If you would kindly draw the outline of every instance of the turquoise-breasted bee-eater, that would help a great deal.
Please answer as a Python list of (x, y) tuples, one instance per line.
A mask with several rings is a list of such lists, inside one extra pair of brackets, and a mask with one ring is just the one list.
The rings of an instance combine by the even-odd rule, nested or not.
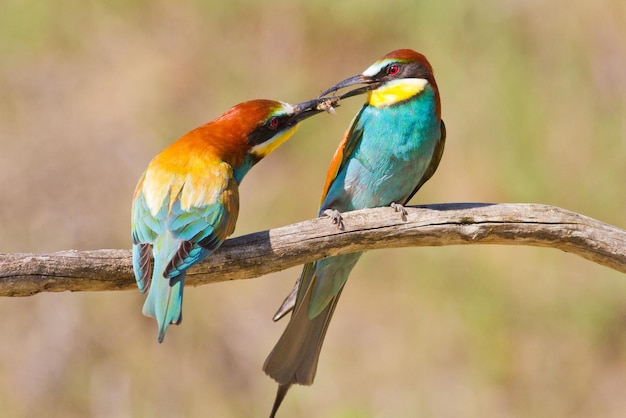
[[(332, 159), (324, 186), (319, 214), (332, 214), (336, 221), (341, 212), (390, 205), (404, 213), (403, 206), (435, 172), (443, 152), (446, 134), (441, 115), (440, 97), (431, 66), (424, 55), (408, 49), (400, 49), (387, 54), (360, 74), (342, 81), (324, 92), (322, 96), (356, 84), (365, 84), (345, 94), (341, 98), (367, 93), (365, 104), (355, 117)], [(265, 362), (263, 370), (279, 384), (278, 393), (270, 416), (274, 416), (289, 387), (293, 384), (311, 385), (314, 379), (322, 343), (332, 315), (350, 272), (362, 253), (354, 253), (324, 259), (305, 265), (294, 291), (295, 301), (287, 299), (275, 317), (279, 318), (293, 308), (293, 312), (287, 327)]]
[(321, 103), (328, 100), (316, 99), (294, 105), (270, 100), (254, 100), (238, 104), (216, 119), (191, 131), (165, 149), (152, 160), (138, 182), (134, 195), (131, 220), (133, 248), (132, 253), (134, 274), (141, 293), (150, 289), (142, 310), (145, 315), (156, 318), (158, 325), (158, 341), (162, 342), (169, 325), (181, 323), (183, 292), (186, 270), (215, 251), (234, 230), (239, 208), (238, 186), (251, 167), (275, 149), (292, 135), (301, 121), (322, 111)]

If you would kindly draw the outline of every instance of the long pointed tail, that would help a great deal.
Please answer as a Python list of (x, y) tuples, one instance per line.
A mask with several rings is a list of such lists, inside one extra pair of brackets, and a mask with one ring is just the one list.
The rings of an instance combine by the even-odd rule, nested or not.
[(153, 278), (150, 290), (143, 307), (143, 311), (144, 315), (156, 318), (158, 325), (158, 334), (157, 339), (160, 344), (163, 341), (167, 330), (171, 323), (178, 325), (182, 322), (182, 306), (185, 272), (173, 279), (163, 277)]
[(284, 385), (279, 385), (278, 388), (277, 393), (269, 418), (275, 418), (275, 416), (277, 412), (291, 385), (292, 384), (288, 384)]
[(263, 370), (281, 385), (289, 385), (294, 384), (309, 385), (313, 383), (324, 338), (341, 292), (336, 295), (321, 313), (311, 320), (308, 315), (308, 308), (312, 292), (308, 291), (299, 308), (294, 311), (290, 321), (282, 335), (264, 363)]
[(289, 388), (292, 384), (309, 385), (313, 383), (323, 342), (333, 314), (348, 276), (362, 253), (354, 253), (329, 258), (305, 265), (295, 288), (297, 295), (293, 297), (294, 290), (278, 311), (286, 313), (293, 304), (293, 313), (283, 333), (263, 365), (264, 372), (279, 383), (278, 393), (270, 417), (274, 416)]
[(160, 344), (163, 340), (166, 332), (171, 323), (180, 324), (182, 320), (182, 309), (183, 293), (185, 277), (185, 271), (181, 271), (178, 275), (172, 278), (164, 277), (163, 273), (171, 257), (170, 254), (174, 252), (178, 247), (177, 242), (171, 242), (171, 248), (164, 249), (164, 255), (160, 254), (155, 260), (152, 278), (148, 295), (143, 306), (143, 313), (147, 316), (153, 317), (157, 320), (158, 326), (158, 335), (157, 339)]

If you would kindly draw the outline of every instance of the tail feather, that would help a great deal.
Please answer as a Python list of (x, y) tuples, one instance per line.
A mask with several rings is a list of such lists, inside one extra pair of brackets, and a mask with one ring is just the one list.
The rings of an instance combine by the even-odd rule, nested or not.
[(275, 416), (277, 412), (291, 385), (287, 384), (288, 385), (279, 385), (278, 388), (277, 393), (269, 418), (275, 418)]
[(294, 311), (291, 319), (284, 332), (264, 363), (263, 371), (281, 385), (288, 385), (295, 384), (308, 385), (312, 384), (315, 376), (319, 357), (324, 338), (341, 292), (337, 294), (320, 314), (313, 319), (309, 318), (308, 311), (311, 295), (310, 289), (305, 295), (299, 307)]
[(182, 303), (185, 277), (186, 275), (184, 270), (174, 277), (165, 277), (166, 269), (170, 261), (180, 247), (180, 242), (172, 237), (167, 235), (163, 235), (154, 247), (155, 253), (153, 272), (148, 294), (143, 307), (143, 312), (145, 316), (153, 317), (157, 320), (158, 328), (158, 334), (157, 341), (161, 343), (170, 324), (179, 324), (182, 320)]
[(278, 382), (279, 387), (270, 417), (274, 417), (291, 384), (311, 385), (315, 377), (319, 358), (324, 339), (333, 314), (350, 272), (362, 253), (354, 253), (320, 260), (305, 265), (301, 275), (292, 292), (281, 306), (274, 319), (278, 319), (293, 308), (292, 316), (283, 333), (264, 363), (263, 368), (266, 374)]
[(149, 293), (143, 307), (143, 313), (147, 316), (153, 317), (157, 320), (158, 326), (158, 334), (157, 341), (161, 343), (170, 324), (180, 324), (182, 320), (182, 306), (185, 272), (173, 279), (169, 279), (164, 277), (153, 277)]
[(285, 299), (274, 315), (273, 317), (273, 321), (277, 321), (281, 319), (290, 312), (294, 309), (299, 288), (300, 284), (300, 277), (299, 277), (291, 291), (289, 295)]

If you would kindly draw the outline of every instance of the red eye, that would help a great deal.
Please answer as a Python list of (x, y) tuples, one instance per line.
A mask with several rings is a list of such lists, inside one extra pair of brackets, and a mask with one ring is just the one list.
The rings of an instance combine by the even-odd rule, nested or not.
[(279, 127), (280, 122), (278, 117), (273, 117), (268, 121), (268, 125), (272, 128), (275, 129)]
[(400, 69), (398, 65), (392, 65), (388, 67), (387, 74), (390, 75), (395, 75), (399, 73), (399, 69)]

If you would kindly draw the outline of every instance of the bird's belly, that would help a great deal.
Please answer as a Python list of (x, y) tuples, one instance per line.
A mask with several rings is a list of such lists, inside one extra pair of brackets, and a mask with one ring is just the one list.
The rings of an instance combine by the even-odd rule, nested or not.
[(425, 171), (428, 163), (423, 159), (407, 160), (390, 158), (376, 166), (370, 167), (360, 166), (356, 163), (353, 172), (349, 170), (346, 183), (346, 193), (355, 209), (389, 205), (394, 202), (399, 203), (404, 203)]
[(346, 165), (345, 169), (338, 176), (330, 189), (322, 207), (322, 211), (328, 208), (345, 211), (374, 207), (387, 206), (394, 202), (404, 204), (413, 191), (429, 165), (433, 152), (432, 147), (424, 146), (418, 146), (408, 152), (397, 153), (374, 150), (368, 153), (366, 149), (361, 149)]

